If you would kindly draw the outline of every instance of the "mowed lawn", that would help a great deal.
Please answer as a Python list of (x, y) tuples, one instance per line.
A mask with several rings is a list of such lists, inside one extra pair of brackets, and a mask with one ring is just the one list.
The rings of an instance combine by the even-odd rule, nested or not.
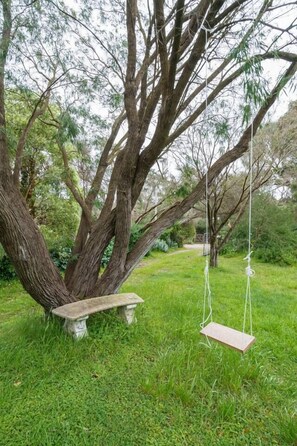
[[(143, 261), (125, 285), (122, 291), (133, 291), (145, 299), (145, 304), (137, 309), (137, 325), (127, 327), (112, 313), (94, 315), (88, 322), (90, 337), (76, 343), (64, 334), (58, 322), (44, 323), (40, 308), (26, 294), (18, 283), (0, 283), (0, 369), (1, 389), (0, 445), (7, 446), (135, 446), (153, 445), (158, 446), (224, 446), (297, 445), (296, 397), (297, 393), (297, 291), (296, 268), (284, 268), (255, 263), (256, 276), (252, 278), (255, 344), (245, 356), (218, 344), (207, 345), (198, 331), (202, 316), (204, 260), (195, 250), (154, 256)], [(221, 259), (221, 268), (211, 272), (214, 320), (238, 329), (242, 327), (245, 287), (244, 262), (241, 257)]]

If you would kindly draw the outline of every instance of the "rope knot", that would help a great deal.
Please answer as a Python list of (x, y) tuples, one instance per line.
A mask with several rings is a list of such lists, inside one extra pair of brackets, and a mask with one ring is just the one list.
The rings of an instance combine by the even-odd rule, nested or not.
[(253, 252), (252, 250), (251, 252), (249, 252), (245, 258), (242, 260), (247, 260), (249, 263), (251, 260), (251, 256)]
[(246, 275), (249, 277), (251, 277), (255, 275), (255, 271), (252, 269), (250, 265), (248, 265), (245, 269)]

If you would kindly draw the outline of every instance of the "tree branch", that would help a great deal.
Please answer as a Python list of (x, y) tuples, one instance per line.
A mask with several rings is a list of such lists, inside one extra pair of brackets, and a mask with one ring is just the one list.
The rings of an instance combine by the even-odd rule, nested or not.
[[(204, 193), (205, 189), (205, 178), (204, 176), (188, 197), (165, 212), (153, 223), (151, 227), (138, 241), (131, 252), (128, 254), (125, 268), (126, 272), (125, 278), (129, 275), (134, 265), (147, 251), (151, 246), (155, 239), (161, 234), (163, 230), (171, 225), (190, 209)], [(267, 112), (276, 100), (279, 93), (297, 71), (297, 63), (293, 62), (289, 67), (271, 92), (253, 120), (253, 125), (247, 127), (240, 139), (233, 149), (230, 150), (220, 157), (209, 169), (208, 173), (209, 185), (217, 175), (228, 165), (242, 156), (248, 148), (252, 128), (254, 136)]]

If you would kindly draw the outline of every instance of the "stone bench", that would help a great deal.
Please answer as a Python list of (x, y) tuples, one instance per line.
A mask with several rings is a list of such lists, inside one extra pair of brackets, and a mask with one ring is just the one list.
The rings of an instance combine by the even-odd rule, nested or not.
[(65, 331), (72, 335), (76, 340), (88, 335), (86, 324), (86, 321), (91, 314), (115, 308), (117, 308), (119, 316), (129, 325), (134, 322), (136, 322), (134, 311), (137, 305), (144, 302), (140, 297), (133, 293), (127, 293), (123, 294), (116, 294), (92, 298), (75, 302), (53, 309), (52, 312), (55, 315), (65, 319), (64, 327)]

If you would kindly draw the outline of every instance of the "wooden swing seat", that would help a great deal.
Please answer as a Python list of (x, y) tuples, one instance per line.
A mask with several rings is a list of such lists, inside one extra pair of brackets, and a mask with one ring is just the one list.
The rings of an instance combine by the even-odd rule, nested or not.
[(255, 337), (239, 331), (217, 323), (211, 322), (199, 332), (201, 334), (218, 342), (236, 350), (244, 354), (252, 345), (256, 341)]

